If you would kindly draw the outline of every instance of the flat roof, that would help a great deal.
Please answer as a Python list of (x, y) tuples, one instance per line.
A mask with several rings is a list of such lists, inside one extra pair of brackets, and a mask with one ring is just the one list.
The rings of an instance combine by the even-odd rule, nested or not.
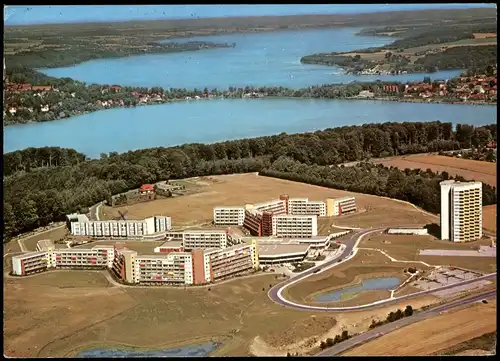
[(274, 257), (294, 255), (299, 255), (307, 253), (311, 245), (303, 244), (291, 244), (293, 243), (284, 244), (258, 243), (258, 252), (259, 256), (268, 257)]
[(22, 259), (29, 258), (35, 256), (40, 256), (44, 254), (44, 252), (38, 251), (34, 252), (30, 252), (18, 255), (12, 256), (12, 259)]
[(173, 238), (169, 240), (168, 240), (159, 246), (161, 248), (178, 248), (182, 247), (183, 240), (173, 239)]
[(172, 252), (170, 253), (157, 253), (146, 255), (142, 254), (138, 254), (137, 257), (137, 259), (157, 259), (172, 258), (172, 256), (176, 255), (180, 255), (184, 256), (186, 255), (190, 255), (190, 253), (188, 252)]
[(212, 208), (217, 209), (232, 209), (243, 210), (246, 208), (243, 206), (216, 206)]
[(189, 229), (181, 231), (181, 233), (200, 233), (198, 234), (207, 233), (226, 233), (226, 229)]
[(294, 219), (292, 218), (300, 219), (308, 219), (317, 218), (317, 215), (297, 215), (285, 214), (281, 214), (279, 215), (273, 215), (273, 217), (286, 218)]
[(48, 240), (48, 239), (46, 240), (41, 240), (37, 242), (37, 247), (40, 247), (42, 251), (45, 251), (49, 249), (50, 248), (55, 248), (54, 242), (52, 240)]

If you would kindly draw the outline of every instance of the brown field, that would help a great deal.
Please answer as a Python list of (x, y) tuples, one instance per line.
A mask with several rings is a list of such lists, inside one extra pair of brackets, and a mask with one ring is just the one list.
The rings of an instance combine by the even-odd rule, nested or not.
[(483, 228), (490, 232), (496, 234), (496, 218), (497, 212), (496, 205), (491, 205), (483, 207)]
[[(317, 295), (338, 289), (347, 288), (358, 284), (363, 280), (370, 278), (383, 277), (397, 277), (404, 281), (407, 277), (402, 270), (411, 266), (421, 269), (428, 269), (424, 265), (417, 263), (400, 263), (392, 262), (384, 255), (376, 251), (364, 250), (360, 250), (352, 260), (317, 275), (312, 276), (285, 289), (284, 293), (292, 300), (299, 302), (304, 302), (310, 304), (319, 304), (312, 299)], [(391, 292), (385, 291), (372, 291), (368, 292), (362, 292), (353, 298), (336, 302), (321, 302), (321, 305), (340, 306), (349, 306), (372, 302), (389, 297)]]
[[(334, 316), (320, 313), (312, 320), (311, 313), (287, 309), (273, 303), (267, 297), (268, 285), (277, 283), (274, 274), (245, 279), (245, 282), (233, 282), (214, 286), (209, 289), (133, 289), (110, 286), (102, 274), (87, 272), (53, 272), (22, 279), (7, 279), (4, 288), (5, 293), (4, 353), (9, 356), (26, 356), (53, 357), (69, 355), (75, 350), (90, 345), (124, 345), (151, 348), (157, 348), (212, 339), (220, 339), (225, 341), (220, 354), (249, 355), (250, 341), (258, 335), (274, 346), (287, 345), (307, 337), (324, 334), (335, 325)], [(135, 328), (139, 332), (129, 332)], [(195, 329), (196, 337), (192, 336)]]
[(404, 327), (346, 352), (342, 355), (349, 356), (419, 356), (430, 355), (484, 334), (496, 331), (496, 301), (492, 301), (487, 304), (478, 303), (466, 308), (448, 313)]
[(332, 233), (334, 233), (346, 231), (345, 229), (337, 228), (335, 226), (336, 218), (334, 217), (318, 217), (317, 221), (318, 225), (318, 235), (324, 235), (326, 236)]
[(441, 172), (446, 171), (452, 176), (458, 175), (463, 177), (468, 180), (474, 180), (483, 182), (496, 187), (496, 163), (463, 159), (437, 155), (408, 155), (410, 156), (393, 157), (386, 159), (376, 159), (375, 163), (390, 167), (391, 166), (401, 169), (409, 168), (410, 169), (422, 169), (423, 171), (430, 169), (435, 172), (437, 171)]
[[(373, 318), (386, 317), (388, 307), (363, 312), (343, 313), (329, 313), (296, 311), (275, 304), (266, 297), (269, 286), (278, 282), (274, 275), (264, 275), (213, 286), (209, 289), (135, 288), (120, 288), (110, 285), (102, 273), (96, 272), (55, 271), (26, 278), (6, 278), (4, 285), (4, 355), (14, 357), (68, 357), (85, 348), (100, 347), (135, 347), (153, 349), (162, 349), (217, 339), (223, 342), (223, 346), (214, 353), (218, 356), (279, 355), (283, 356), (288, 352), (316, 352), (319, 341), (341, 332), (340, 327), (349, 329), (350, 333), (365, 331)], [(438, 298), (427, 296), (412, 300), (412, 305), (416, 308), (437, 302)], [(392, 305), (391, 309), (404, 306)]]
[[(338, 218), (339, 225), (351, 225), (350, 222), (354, 222), (353, 226), (360, 225), (369, 227), (374, 224), (397, 225), (409, 223), (423, 225), (431, 221), (430, 217), (423, 214), (411, 206), (398, 201), (367, 195), (272, 178), (259, 176), (254, 173), (221, 176), (201, 177), (196, 181), (199, 186), (197, 193), (171, 198), (136, 204), (115, 209), (107, 207), (103, 207), (104, 218), (111, 218), (118, 216), (117, 209), (123, 211), (128, 210), (127, 219), (139, 219), (160, 214), (172, 216), (172, 222), (174, 226), (194, 224), (212, 221), (213, 206), (226, 205), (243, 205), (247, 203), (256, 203), (278, 198), (280, 194), (288, 194), (294, 197), (307, 197), (312, 200), (322, 200), (328, 197), (339, 197), (349, 195), (355, 195), (358, 208), (367, 212)], [(359, 222), (355, 217), (360, 216)]]
[[(36, 246), (38, 241), (46, 239), (57, 240), (61, 239), (69, 233), (66, 227), (62, 227), (55, 229), (46, 232), (29, 237), (22, 239), (22, 243), (23, 242), (27, 250), (32, 251), (36, 251)], [(17, 243), (17, 241), (13, 241), (9, 243)]]
[(470, 340), (460, 343), (451, 347), (440, 351), (438, 355), (452, 355), (471, 356), (475, 356), (492, 354), (492, 350), (494, 353), (496, 346), (497, 336), (496, 332), (490, 332), (474, 338)]
[(460, 244), (437, 239), (431, 236), (396, 235), (380, 234), (374, 234), (363, 238), (359, 245), (360, 247), (381, 249), (385, 251), (391, 256), (399, 260), (416, 261), (422, 261), (432, 265), (456, 266), (487, 273), (493, 272), (496, 268), (496, 258), (492, 257), (458, 257), (436, 256), (422, 256), (418, 255), (420, 249), (436, 249), (459, 250), (469, 250), (482, 245), (490, 245), (491, 241), (484, 239), (474, 242)]
[(473, 35), (475, 39), (492, 38), (496, 38), (497, 36), (497, 34), (495, 33), (474, 33)]

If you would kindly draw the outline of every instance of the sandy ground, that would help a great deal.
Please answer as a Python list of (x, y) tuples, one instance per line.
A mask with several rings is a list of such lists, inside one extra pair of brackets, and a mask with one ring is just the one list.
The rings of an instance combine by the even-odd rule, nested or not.
[[(336, 334), (341, 334), (343, 330), (347, 330), (351, 334), (363, 332), (367, 330), (373, 319), (380, 320), (385, 319), (388, 313), (392, 311), (396, 311), (398, 308), (403, 309), (407, 306), (409, 301), (405, 301), (388, 306), (379, 308), (374, 310), (343, 313), (335, 313), (333, 314), (337, 322), (329, 331), (318, 337), (312, 337), (291, 345), (285, 348), (280, 348), (272, 347), (262, 339), (256, 337), (251, 344), (250, 351), (254, 356), (265, 356), (270, 355), (275, 356), (286, 355), (286, 352), (294, 353), (298, 351), (300, 355), (319, 353), (319, 343), (329, 338), (334, 338)], [(411, 305), (415, 309), (438, 302), (438, 299), (432, 296), (425, 296), (411, 301)], [(307, 348), (308, 344), (313, 344)]]
[(489, 38), (496, 38), (497, 36), (497, 34), (495, 33), (475, 33), (473, 34), (474, 38), (478, 39)]
[(109, 284), (100, 272), (73, 271), (48, 273), (22, 279), (7, 278), (4, 287), (4, 353), (9, 356), (20, 357), (63, 357), (72, 354), (73, 350), (92, 345), (125, 345), (138, 347), (166, 349), (173, 346), (203, 342), (213, 339), (223, 340), (223, 347), (214, 355), (249, 356), (250, 344), (258, 336), (274, 348), (281, 348), (311, 337), (319, 337), (335, 326), (335, 317), (330, 314), (299, 311), (279, 306), (268, 299), (267, 290), (279, 281), (275, 275), (267, 275), (213, 286), (209, 289), (117, 288)]
[(483, 228), (490, 232), (496, 234), (496, 221), (497, 209), (496, 205), (491, 205), (483, 207)]
[(128, 210), (127, 219), (142, 219), (149, 216), (161, 214), (171, 216), (173, 226), (193, 224), (203, 222), (211, 222), (213, 215), (213, 207), (223, 205), (236, 206), (278, 199), (280, 194), (287, 194), (291, 197), (306, 197), (312, 200), (323, 200), (329, 197), (335, 198), (350, 195), (355, 195), (359, 213), (335, 218), (335, 222), (340, 225), (369, 226), (376, 224), (392, 225), (401, 224), (424, 224), (429, 223), (431, 219), (409, 205), (393, 200), (373, 196), (316, 186), (295, 182), (259, 176), (253, 172), (248, 174), (241, 174), (207, 177), (203, 177), (190, 181), (198, 184), (198, 192), (193, 194), (141, 203), (115, 209), (103, 207), (105, 218), (112, 218), (118, 215), (117, 210)]
[[(487, 304), (477, 303), (470, 307), (438, 316), (400, 329), (346, 352), (345, 356), (383, 356), (387, 355), (396, 356), (422, 356), (431, 354), (476, 337), (496, 330), (496, 300)], [(422, 340), (420, 343), (415, 340)]]
[(385, 251), (391, 256), (399, 260), (418, 261), (422, 261), (432, 265), (455, 266), (487, 273), (496, 271), (496, 258), (492, 257), (460, 257), (438, 256), (419, 256), (419, 249), (467, 250), (472, 250), (481, 245), (490, 245), (491, 241), (485, 239), (474, 242), (457, 244), (452, 242), (443, 241), (430, 236), (396, 235), (380, 234), (373, 234), (362, 239), (359, 246), (361, 247), (381, 249)]
[(393, 166), (402, 169), (408, 168), (413, 169), (421, 169), (424, 171), (428, 168), (435, 172), (437, 171), (441, 172), (445, 171), (453, 176), (458, 175), (463, 177), (468, 180), (474, 180), (483, 182), (496, 187), (496, 163), (463, 159), (437, 155), (408, 155), (410, 156), (393, 157), (387, 160), (381, 159), (375, 161), (375, 163), (384, 165), (388, 167)]

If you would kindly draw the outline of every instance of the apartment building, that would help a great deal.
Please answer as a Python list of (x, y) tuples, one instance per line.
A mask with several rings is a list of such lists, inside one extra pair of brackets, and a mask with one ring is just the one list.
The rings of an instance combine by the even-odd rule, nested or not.
[(317, 216), (313, 215), (272, 215), (272, 235), (275, 236), (285, 238), (308, 238), (317, 236)]
[(91, 248), (80, 248), (58, 249), (48, 253), (48, 255), (51, 260), (52, 267), (61, 268), (77, 269), (80, 268), (112, 268), (115, 255), (115, 250), (113, 245), (98, 245)]
[(89, 220), (87, 216), (79, 214), (72, 214), (67, 216), (69, 227), (72, 235), (77, 236), (104, 237), (141, 239), (148, 236), (155, 236), (155, 234), (171, 230), (171, 218), (162, 216), (149, 217), (144, 220), (119, 220), (93, 221)]
[(117, 252), (112, 269), (116, 276), (123, 281), (132, 284), (193, 284), (193, 265), (191, 253), (186, 252), (172, 252), (167, 254), (149, 255), (140, 255), (135, 251), (124, 248), (115, 250)]
[(23, 276), (47, 270), (48, 266), (48, 259), (47, 252), (31, 252), (20, 255), (12, 256), (12, 272), (14, 275)]
[(286, 200), (281, 199), (279, 200), (273, 200), (269, 202), (260, 203), (252, 205), (248, 203), (245, 207), (245, 213), (244, 226), (250, 231), (252, 235), (259, 236), (268, 236), (272, 235), (272, 219), (273, 215), (287, 214)]
[(159, 246), (154, 248), (154, 252), (157, 253), (165, 253), (178, 252), (182, 252), (184, 251), (182, 239), (175, 239), (171, 238), (166, 241), (166, 242)]
[(326, 215), (326, 203), (322, 201), (311, 201), (307, 198), (289, 198), (288, 195), (281, 195), (280, 198), (286, 201), (287, 214), (296, 215), (314, 215), (322, 217)]
[(441, 189), (441, 239), (456, 242), (467, 242), (476, 240), (482, 237), (482, 182), (457, 182), (453, 180), (448, 180), (440, 183)]
[(351, 213), (357, 210), (356, 204), (355, 197), (351, 196), (336, 198), (335, 199), (331, 198), (327, 198), (325, 204), (326, 202), (326, 214), (328, 217), (335, 216), (339, 216), (347, 213)]
[(185, 250), (190, 250), (199, 248), (203, 249), (212, 248), (227, 248), (227, 230), (189, 230), (182, 233), (183, 246)]
[(12, 257), (12, 262), (13, 274), (22, 276), (37, 272), (40, 272), (52, 268), (69, 268), (73, 269), (86, 268), (110, 268), (113, 266), (114, 254), (114, 250), (113, 246), (95, 246), (90, 249), (82, 248), (56, 249), (48, 246), (46, 250), (35, 252), (31, 252)]
[(244, 222), (245, 214), (245, 207), (225, 207), (221, 206), (219, 207), (214, 207), (213, 212), (213, 221), (215, 225), (233, 225), (242, 226)]
[(239, 244), (220, 250), (221, 249), (207, 250), (205, 252), (205, 263), (208, 257), (210, 270), (210, 281), (218, 281), (250, 272), (259, 268), (259, 259), (256, 240), (253, 240), (247, 244)]

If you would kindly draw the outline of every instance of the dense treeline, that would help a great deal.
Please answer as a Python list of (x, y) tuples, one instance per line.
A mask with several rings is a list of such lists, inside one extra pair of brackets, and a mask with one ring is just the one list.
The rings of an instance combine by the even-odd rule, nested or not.
[(67, 166), (71, 166), (85, 161), (89, 159), (83, 154), (73, 149), (69, 149), (57, 147), (49, 147), (35, 148), (31, 147), (25, 149), (7, 153), (3, 155), (3, 165), (4, 177), (5, 177), (17, 172), (24, 171), (28, 172), (33, 168)]
[[(439, 213), (440, 209), (440, 182), (444, 180), (453, 179), (464, 181), (464, 178), (458, 176), (454, 178), (449, 177), (448, 172), (435, 173), (428, 169), (426, 171), (418, 169), (413, 170), (409, 169), (401, 170), (393, 167), (389, 168), (382, 165), (375, 165), (371, 163), (362, 163), (353, 167), (333, 167), (314, 165), (308, 165), (284, 156), (276, 160), (271, 167), (260, 172), (261, 175), (343, 190), (388, 197), (410, 202), (430, 212)], [(483, 205), (496, 204), (495, 188), (483, 183)]]
[[(289, 135), (285, 133), (279, 135), (222, 142), (213, 144), (186, 144), (178, 147), (144, 149), (120, 154), (116, 153), (102, 154), (101, 159), (83, 161), (84, 155), (71, 150), (57, 148), (29, 149), (18, 152), (4, 154), (4, 176), (4, 236), (9, 237), (64, 218), (65, 214), (80, 211), (104, 199), (110, 201), (111, 196), (139, 186), (144, 183), (152, 183), (162, 180), (206, 175), (257, 172), (267, 169), (277, 171), (270, 164), (280, 159), (289, 159), (305, 166), (314, 165), (318, 167), (350, 161), (355, 161), (375, 157), (484, 146), (489, 140), (496, 139), (496, 124), (476, 128), (469, 125), (459, 125), (454, 133), (452, 123), (430, 122), (426, 123), (387, 123), (358, 126), (347, 126), (309, 133)], [(356, 190), (377, 194), (377, 184), (385, 191), (383, 180), (376, 180), (374, 188), (363, 183)]]
[(474, 39), (474, 33), (496, 33), (496, 25), (494, 24), (489, 25), (475, 24), (476, 25), (462, 26), (443, 26), (434, 29), (421, 31), (417, 33), (405, 37), (383, 47), (386, 49), (405, 49), (427, 45), (434, 44), (438, 44), (452, 42), (467, 39)]
[(451, 69), (463, 69), (467, 68), (472, 69), (478, 69), (483, 68), (489, 65), (497, 63), (497, 45), (486, 45), (484, 46), (460, 46), (449, 48), (442, 52), (432, 54), (428, 54), (423, 57), (416, 60), (414, 64), (419, 64), (426, 68)]

